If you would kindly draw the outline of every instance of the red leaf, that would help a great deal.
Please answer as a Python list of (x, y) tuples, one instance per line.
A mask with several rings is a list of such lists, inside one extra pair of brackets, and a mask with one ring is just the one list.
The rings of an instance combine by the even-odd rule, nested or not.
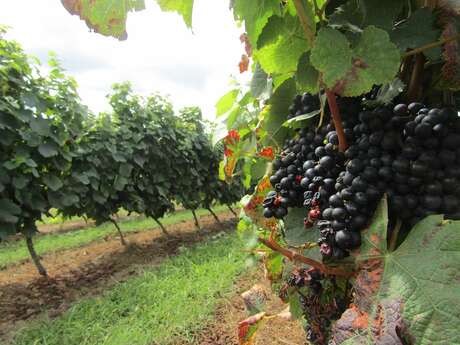
[(245, 33), (240, 36), (240, 41), (245, 44), (245, 51), (246, 53), (249, 57), (252, 56), (252, 47), (248, 37), (246, 33)]
[(245, 73), (243, 72), (248, 71), (249, 65), (249, 61), (250, 63), (249, 57), (245, 54), (243, 54), (239, 63), (239, 67), (240, 73)]
[(240, 345), (253, 345), (255, 341), (256, 332), (261, 324), (261, 322), (265, 317), (265, 312), (261, 312), (246, 319), (242, 321), (238, 324), (238, 336)]

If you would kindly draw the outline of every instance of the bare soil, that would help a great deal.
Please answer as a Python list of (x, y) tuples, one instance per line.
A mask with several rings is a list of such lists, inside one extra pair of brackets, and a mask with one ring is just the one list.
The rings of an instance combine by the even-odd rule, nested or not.
[[(241, 294), (249, 289), (256, 283), (262, 286), (267, 293), (268, 299), (264, 310), (271, 315), (279, 313), (286, 309), (286, 305), (282, 303), (280, 299), (272, 293), (269, 281), (264, 277), (261, 268), (243, 276), (235, 283), (234, 294), (220, 305), (215, 314), (214, 320), (197, 336), (197, 340), (195, 344), (204, 345), (239, 345), (238, 336), (238, 323), (248, 317)], [(301, 325), (298, 321), (288, 320), (281, 317), (277, 317), (266, 321), (258, 331), (254, 345), (305, 345), (305, 335)]]

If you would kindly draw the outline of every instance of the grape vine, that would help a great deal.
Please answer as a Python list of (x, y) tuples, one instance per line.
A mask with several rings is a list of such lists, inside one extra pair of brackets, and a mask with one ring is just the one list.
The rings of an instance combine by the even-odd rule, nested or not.
[[(459, 9), (455, 1), (433, 0), (384, 1), (366, 0), (231, 0), (230, 6), (235, 18), (244, 27), (245, 69), (250, 61), (254, 79), (250, 85), (238, 85), (217, 102), (217, 115), (226, 121), (224, 160), (220, 167), (221, 176), (228, 181), (241, 176), (247, 186), (255, 186), (253, 193), (243, 198), (244, 210), (238, 229), (256, 245), (255, 252), (264, 252), (264, 262), (275, 287), (280, 288), (280, 295), (290, 306), (292, 314), (305, 322), (308, 342), (318, 344), (442, 344), (460, 342), (456, 326), (458, 308), (454, 297), (460, 293), (454, 277), (458, 276), (458, 209), (459, 121), (457, 104), (460, 90)], [(240, 324), (240, 344), (252, 344), (265, 313), (258, 313)], [(193, 0), (158, 1), (162, 10), (179, 12), (191, 27)], [(102, 26), (108, 18), (81, 13), (88, 25), (105, 34), (118, 35)], [(91, 6), (81, 3), (91, 14)], [(436, 305), (446, 309), (440, 314)]]

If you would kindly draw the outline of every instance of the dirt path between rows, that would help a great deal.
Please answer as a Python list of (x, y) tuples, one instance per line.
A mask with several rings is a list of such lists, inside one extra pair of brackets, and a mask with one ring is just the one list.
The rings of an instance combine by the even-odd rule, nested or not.
[(223, 231), (233, 231), (236, 220), (230, 212), (218, 214), (223, 224), (218, 223), (210, 216), (204, 216), (200, 218), (200, 223), (203, 229), (198, 233), (192, 220), (185, 221), (166, 227), (175, 238), (168, 238), (162, 235), (159, 229), (127, 234), (126, 238), (129, 243), (128, 247), (123, 247), (117, 237), (109, 237), (103, 242), (95, 242), (81, 248), (73, 249), (50, 254), (43, 257), (42, 261), (48, 271), (50, 277), (46, 279), (38, 276), (32, 263), (26, 262), (10, 267), (0, 272), (0, 343), (4, 342), (8, 343), (15, 330), (24, 325), (24, 321), (29, 320), (44, 312), (48, 312), (51, 317), (56, 317), (68, 309), (71, 303), (84, 297), (98, 295), (111, 286), (138, 274), (142, 266), (153, 266), (159, 264), (167, 256), (177, 254), (181, 247), (188, 246), (201, 241), (206, 237), (211, 236)]
[[(218, 308), (215, 314), (214, 319), (198, 336), (195, 345), (239, 345), (238, 338), (238, 323), (248, 317), (241, 294), (253, 287), (256, 283), (262, 287), (267, 293), (268, 299), (264, 309), (268, 314), (276, 314), (287, 309), (286, 307), (276, 295), (272, 293), (269, 281), (264, 277), (262, 269), (260, 268), (244, 275), (235, 283), (234, 292), (231, 297), (224, 300)], [(305, 345), (305, 335), (300, 322), (278, 317), (267, 321), (259, 329), (254, 345)]]

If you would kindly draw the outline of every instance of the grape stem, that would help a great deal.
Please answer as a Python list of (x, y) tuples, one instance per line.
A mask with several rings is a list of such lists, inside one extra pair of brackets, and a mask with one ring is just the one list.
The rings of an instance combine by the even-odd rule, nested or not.
[(311, 47), (313, 46), (314, 38), (314, 33), (308, 21), (306, 12), (301, 0), (294, 0), (294, 4), (296, 8), (297, 14), (302, 25), (304, 32), (305, 36), (307, 39), (310, 46)]
[(336, 98), (335, 94), (329, 89), (326, 89), (326, 94), (330, 111), (338, 137), (339, 143), (339, 151), (344, 152), (348, 148), (348, 144), (346, 138), (342, 124), (341, 116), (339, 109), (337, 105)]
[(423, 54), (417, 54), (415, 57), (415, 61), (412, 72), (407, 94), (407, 99), (409, 103), (420, 99), (422, 92), (422, 80), (424, 68), (425, 60)]
[(409, 51), (402, 55), (403, 58), (421, 53), (426, 50), (439, 46), (454, 40), (459, 40), (460, 38), (460, 33), (434, 42), (425, 45)]
[(301, 262), (321, 271), (322, 273), (330, 275), (335, 275), (340, 276), (349, 277), (353, 275), (351, 272), (347, 272), (337, 268), (328, 267), (321, 263), (315, 260), (296, 253), (283, 247), (276, 242), (270, 234), (270, 238), (268, 240), (259, 236), (258, 241), (274, 251), (279, 253), (287, 258), (292, 261), (296, 262)]

